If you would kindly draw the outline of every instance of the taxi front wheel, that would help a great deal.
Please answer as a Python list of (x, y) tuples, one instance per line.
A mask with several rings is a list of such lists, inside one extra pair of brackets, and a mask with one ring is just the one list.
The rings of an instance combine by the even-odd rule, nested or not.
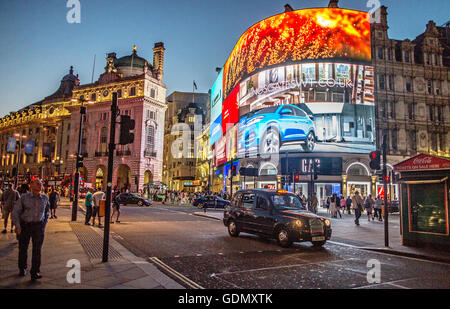
[(236, 224), (234, 220), (230, 220), (228, 224), (228, 231), (230, 236), (234, 237), (238, 237), (240, 233), (239, 229), (238, 229)]
[(280, 246), (284, 248), (287, 248), (291, 246), (292, 245), (292, 241), (286, 228), (282, 227), (277, 232), (277, 241)]

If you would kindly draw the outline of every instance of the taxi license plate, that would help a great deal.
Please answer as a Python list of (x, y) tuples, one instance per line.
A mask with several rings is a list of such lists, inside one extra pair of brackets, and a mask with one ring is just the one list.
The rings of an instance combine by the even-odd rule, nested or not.
[(323, 236), (319, 237), (312, 237), (312, 241), (324, 241), (325, 239), (325, 237)]

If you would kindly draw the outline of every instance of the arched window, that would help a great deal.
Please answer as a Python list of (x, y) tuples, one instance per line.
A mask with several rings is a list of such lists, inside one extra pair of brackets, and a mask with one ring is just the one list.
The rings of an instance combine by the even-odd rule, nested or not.
[(107, 127), (103, 127), (101, 128), (100, 137), (100, 152), (104, 153), (107, 152), (107, 145), (108, 131)]
[(149, 125), (147, 129), (146, 148), (147, 152), (150, 153), (154, 153), (155, 151), (155, 129), (153, 125)]

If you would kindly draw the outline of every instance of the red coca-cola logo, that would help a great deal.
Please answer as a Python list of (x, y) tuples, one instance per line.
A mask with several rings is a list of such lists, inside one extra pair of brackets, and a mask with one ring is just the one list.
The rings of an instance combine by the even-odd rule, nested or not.
[(418, 165), (431, 164), (432, 162), (432, 158), (430, 157), (421, 157), (423, 158), (418, 157), (420, 158), (415, 158), (413, 161), (413, 165)]

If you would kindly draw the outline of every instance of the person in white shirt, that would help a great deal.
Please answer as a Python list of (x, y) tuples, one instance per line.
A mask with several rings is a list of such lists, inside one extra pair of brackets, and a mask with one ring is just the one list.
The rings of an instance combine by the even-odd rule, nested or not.
[(99, 215), (100, 203), (101, 200), (105, 200), (105, 193), (100, 190), (96, 192), (95, 192), (93, 196), (94, 207), (93, 214), (93, 220), (92, 224), (94, 227), (95, 223), (95, 218), (97, 215), (99, 224), (100, 229), (102, 227), (100, 213)]

